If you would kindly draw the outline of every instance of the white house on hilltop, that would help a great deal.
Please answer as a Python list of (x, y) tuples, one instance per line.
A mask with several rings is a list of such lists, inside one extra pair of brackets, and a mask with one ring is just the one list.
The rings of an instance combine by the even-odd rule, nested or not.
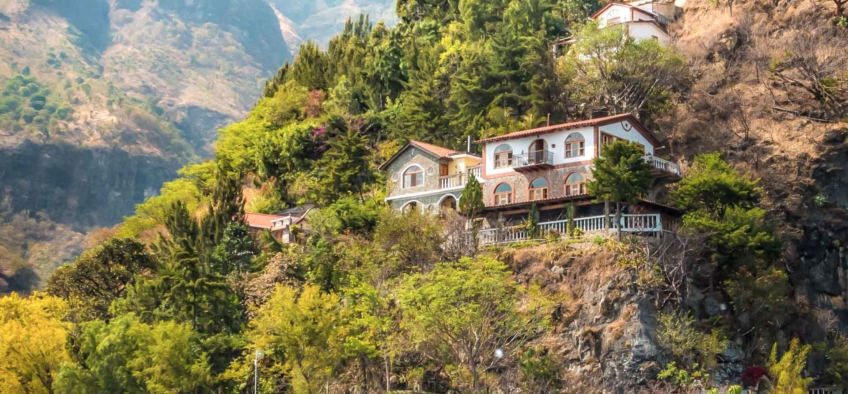
[[(619, 25), (623, 26), (627, 37), (631, 37), (638, 41), (649, 39), (657, 40), (664, 46), (671, 44), (671, 38), (668, 33), (668, 26), (676, 17), (678, 9), (673, 0), (636, 0), (634, 1), (609, 3), (594, 14), (590, 18), (598, 22), (599, 28)], [(555, 42), (553, 46), (554, 55), (559, 56), (563, 54), (568, 46), (575, 42), (574, 37), (568, 37)]]

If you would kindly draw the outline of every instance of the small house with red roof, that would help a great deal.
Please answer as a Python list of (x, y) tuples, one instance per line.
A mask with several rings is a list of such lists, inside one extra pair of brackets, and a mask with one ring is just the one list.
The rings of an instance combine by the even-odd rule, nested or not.
[(307, 215), (314, 207), (308, 204), (307, 206), (292, 208), (273, 214), (245, 213), (245, 221), (252, 234), (255, 235), (262, 231), (268, 230), (276, 240), (284, 244), (294, 243), (297, 242), (297, 233), (294, 229), (299, 226), (302, 229), (307, 225)]

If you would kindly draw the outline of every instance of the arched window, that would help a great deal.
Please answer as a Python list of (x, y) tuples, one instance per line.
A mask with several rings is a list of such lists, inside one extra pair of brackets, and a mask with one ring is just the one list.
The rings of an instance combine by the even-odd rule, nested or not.
[(572, 133), (566, 138), (565, 143), (565, 158), (579, 157), (584, 155), (585, 151), (585, 142), (584, 138), (581, 133)]
[(420, 166), (414, 165), (408, 168), (404, 171), (403, 178), (403, 187), (407, 188), (419, 186), (424, 184), (424, 171)]
[(572, 173), (567, 177), (565, 187), (565, 192), (566, 196), (577, 196), (586, 194), (585, 183), (585, 177), (580, 173)]
[(530, 185), (529, 193), (529, 197), (530, 201), (534, 201), (546, 199), (548, 196), (548, 183), (544, 178), (540, 177), (535, 179)]
[(513, 156), (513, 152), (511, 146), (507, 144), (501, 144), (495, 148), (494, 155), (494, 169), (504, 168), (508, 168), (512, 167)]
[(495, 188), (494, 199), (494, 205), (506, 205), (512, 203), (513, 199), (513, 192), (512, 188), (509, 184), (505, 183), (501, 183)]

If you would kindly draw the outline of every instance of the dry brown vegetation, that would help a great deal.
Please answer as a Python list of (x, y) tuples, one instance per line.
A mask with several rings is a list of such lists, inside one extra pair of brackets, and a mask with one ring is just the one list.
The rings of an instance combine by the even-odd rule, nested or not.
[[(848, 30), (833, 24), (833, 3), (810, 0), (745, 1), (735, 3), (733, 13), (723, 1), (716, 7), (707, 0), (695, 0), (685, 3), (683, 18), (675, 25), (676, 45), (688, 58), (696, 82), (683, 101), (662, 123), (670, 136), (672, 153), (685, 165), (697, 153), (719, 151), (736, 167), (760, 179), (765, 191), (763, 204), (773, 222), (779, 225), (786, 243), (786, 258), (793, 264), (800, 264), (799, 255), (816, 253), (806, 249), (806, 243), (828, 244), (848, 241), (837, 223), (847, 217), (844, 207), (845, 201), (838, 193), (845, 180), (838, 174), (841, 167), (839, 152), (844, 146), (844, 136), (848, 126), (848, 38)], [(835, 234), (830, 240), (812, 240), (806, 227)]]

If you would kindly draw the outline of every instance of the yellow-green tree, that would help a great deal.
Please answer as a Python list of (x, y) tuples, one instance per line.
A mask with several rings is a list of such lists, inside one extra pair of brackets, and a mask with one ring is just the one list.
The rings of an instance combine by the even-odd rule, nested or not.
[(119, 316), (108, 323), (98, 320), (83, 324), (79, 333), (74, 338), (74, 357), (79, 363), (67, 363), (63, 365), (54, 385), (54, 392), (66, 394), (148, 393), (198, 393), (212, 386), (212, 377), (207, 355), (201, 347), (200, 338), (189, 325), (170, 321), (149, 325), (141, 322), (133, 313)]
[(311, 394), (320, 392), (333, 376), (344, 357), (344, 344), (347, 331), (345, 324), (345, 312), (338, 295), (322, 293), (317, 286), (307, 285), (301, 290), (285, 286), (277, 286), (267, 303), (260, 308), (247, 335), (254, 349), (263, 350), (267, 356), (273, 373), (286, 375), (295, 393)]
[(811, 349), (811, 345), (800, 345), (798, 338), (791, 340), (789, 348), (778, 360), (777, 355), (777, 344), (774, 344), (768, 361), (768, 372), (772, 379), (772, 394), (803, 394), (807, 393), (807, 388), (813, 378), (804, 378), (802, 374), (805, 368), (807, 357)]
[(489, 258), (470, 259), (464, 258), (456, 263), (442, 263), (429, 273), (410, 275), (398, 292), (403, 316), (402, 327), (407, 331), (412, 342), (429, 357), (446, 365), (463, 366), (470, 377), (469, 390), (476, 392), (483, 389), (482, 375), (499, 365), (502, 357), (517, 358), (517, 349), (546, 325), (545, 304), (537, 302), (544, 299), (537, 297), (525, 297), (525, 290), (513, 281), (505, 264)]
[(65, 344), (68, 333), (67, 323), (62, 320), (70, 313), (67, 304), (59, 298), (36, 293), (27, 298), (22, 298), (16, 292), (8, 296), (0, 298), (0, 391), (9, 394), (29, 394), (52, 393), (53, 382), (62, 364), (70, 360)]

